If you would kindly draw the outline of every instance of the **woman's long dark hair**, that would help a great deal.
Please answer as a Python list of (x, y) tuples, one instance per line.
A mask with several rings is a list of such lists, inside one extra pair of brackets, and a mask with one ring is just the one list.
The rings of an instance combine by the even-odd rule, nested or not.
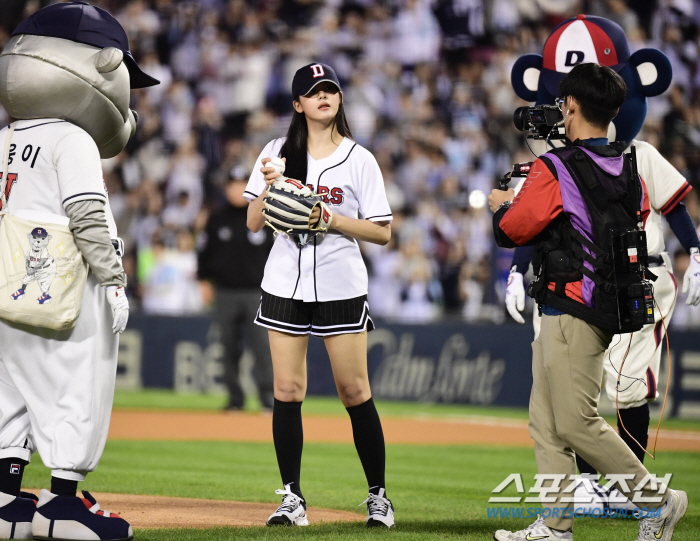
[[(304, 113), (295, 110), (287, 134), (287, 138), (280, 151), (279, 157), (286, 157), (286, 165), (284, 174), (286, 177), (296, 179), (306, 183), (307, 172), (308, 168), (307, 151), (308, 128), (306, 119)], [(353, 138), (345, 115), (342, 99), (341, 100), (338, 111), (333, 122), (340, 136)], [(294, 100), (299, 102), (299, 96), (295, 96)]]

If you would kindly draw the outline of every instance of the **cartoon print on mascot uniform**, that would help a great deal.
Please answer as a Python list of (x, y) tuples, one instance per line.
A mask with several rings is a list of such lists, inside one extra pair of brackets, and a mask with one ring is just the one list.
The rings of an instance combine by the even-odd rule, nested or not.
[(29, 243), (29, 253), (25, 256), (26, 264), (26, 274), (22, 281), (22, 285), (19, 290), (12, 294), (12, 300), (18, 300), (24, 297), (26, 286), (35, 280), (39, 285), (42, 295), (38, 298), (36, 302), (43, 305), (51, 302), (52, 297), (49, 293), (50, 287), (56, 273), (56, 266), (55, 261), (48, 251), (48, 244), (52, 237), (45, 229), (39, 228), (34, 228), (27, 236)]
[[(0, 149), (6, 156), (15, 151), (15, 159), (0, 161), (12, 183), (2, 209), (4, 230), (21, 220), (48, 225), (31, 229), (26, 271), (21, 287), (9, 302), (23, 298), (26, 285), (36, 279), (43, 294), (39, 300), (49, 312), (66, 302), (57, 291), (52, 300), (48, 290), (55, 273), (56, 262), (47, 249), (53, 227), (63, 227), (90, 268), (77, 318), (72, 328), (53, 330), (38, 325), (18, 325), (0, 318), (0, 539), (132, 539), (133, 531), (127, 520), (101, 509), (89, 492), (76, 498), (77, 483), (97, 467), (106, 442), (114, 392), (119, 335), (128, 323), (128, 302), (125, 295), (126, 277), (117, 250), (123, 249), (109, 205), (100, 160), (118, 155), (136, 130), (137, 114), (129, 108), (130, 89), (156, 85), (158, 81), (141, 71), (130, 52), (127, 35), (117, 20), (105, 11), (84, 2), (62, 2), (40, 9), (17, 27), (0, 55), (0, 102), (15, 122), (0, 131)], [(24, 468), (36, 450), (52, 473), (51, 490), (42, 490), (38, 500), (20, 490)], [(10, 148), (28, 148), (34, 148), (31, 160)], [(12, 306), (27, 306), (20, 301)]]
[[(606, 394), (613, 404), (619, 401), (619, 413), (630, 435), (645, 447), (648, 440), (649, 416), (648, 401), (656, 399), (662, 340), (664, 332), (659, 312), (663, 312), (666, 327), (676, 303), (676, 283), (672, 273), (671, 262), (664, 249), (662, 214), (666, 216), (676, 236), (692, 246), (699, 243), (691, 220), (680, 200), (692, 189), (682, 175), (649, 144), (634, 139), (642, 128), (647, 114), (647, 98), (663, 93), (671, 85), (672, 71), (670, 61), (661, 51), (645, 47), (631, 54), (623, 29), (615, 23), (600, 17), (581, 15), (563, 22), (555, 28), (545, 42), (542, 55), (530, 54), (520, 57), (512, 67), (511, 80), (515, 92), (521, 99), (538, 104), (554, 104), (556, 98), (560, 97), (558, 87), (561, 80), (575, 65), (584, 62), (593, 62), (614, 69), (627, 84), (627, 97), (608, 129), (608, 140), (635, 143), (640, 175), (646, 180), (652, 211), (645, 227), (649, 246), (649, 255), (657, 259), (650, 271), (658, 277), (655, 283), (656, 324), (647, 326), (633, 335), (634, 341), (626, 334), (606, 351)], [(529, 266), (533, 248), (516, 248), (506, 290), (506, 306), (512, 317), (521, 324), (525, 322), (520, 312), (524, 309), (525, 293), (522, 279)], [(618, 492), (616, 502), (600, 500), (595, 480), (587, 488), (584, 481), (577, 488), (575, 497), (593, 498), (592, 508), (597, 505), (631, 509), (632, 504)], [(617, 391), (615, 384), (629, 343), (629, 355), (624, 364), (624, 378), (632, 383)], [(645, 454), (638, 445), (626, 438), (627, 443), (641, 461)], [(595, 470), (577, 457), (578, 466), (582, 473), (595, 474)], [(537, 338), (540, 319), (535, 311), (533, 322)], [(692, 231), (688, 234), (678, 227), (679, 219)], [(618, 421), (618, 429), (624, 440), (628, 435)], [(673, 223), (669, 217), (672, 211), (675, 215)]]

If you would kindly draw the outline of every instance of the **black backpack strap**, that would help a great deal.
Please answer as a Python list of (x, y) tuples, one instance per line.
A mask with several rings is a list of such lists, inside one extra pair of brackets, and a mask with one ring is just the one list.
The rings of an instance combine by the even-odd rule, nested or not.
[(570, 162), (579, 174), (580, 177), (588, 189), (592, 190), (600, 186), (600, 183), (588, 159), (583, 151), (578, 151), (573, 156), (573, 160), (568, 161)]

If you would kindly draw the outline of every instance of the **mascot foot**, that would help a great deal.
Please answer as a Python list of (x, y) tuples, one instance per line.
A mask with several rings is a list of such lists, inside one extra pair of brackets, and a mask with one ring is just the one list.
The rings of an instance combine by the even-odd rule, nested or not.
[(45, 490), (41, 490), (36, 512), (33, 519), (33, 539), (50, 541), (57, 540), (100, 540), (104, 541), (111, 540), (129, 541), (134, 538), (131, 526), (118, 515), (102, 509), (96, 501), (87, 491), (83, 491), (83, 498), (68, 496), (59, 496)]
[(36, 502), (38, 498), (32, 494), (21, 492), (18, 498), (5, 493), (0, 492), (0, 539), (32, 539), (32, 522), (36, 509)]
[(37, 303), (41, 304), (45, 304), (50, 303), (52, 298), (50, 294), (46, 293), (45, 292), (42, 296), (37, 299)]
[(11, 295), (11, 298), (14, 300), (18, 300), (25, 296), (25, 291), (24, 289), (20, 289)]

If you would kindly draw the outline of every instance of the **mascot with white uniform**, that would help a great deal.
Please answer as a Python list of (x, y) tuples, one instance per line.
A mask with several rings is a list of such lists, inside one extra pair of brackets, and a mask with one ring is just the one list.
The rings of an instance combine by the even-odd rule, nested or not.
[[(683, 279), (683, 291), (689, 291), (687, 304), (700, 304), (700, 240), (682, 199), (692, 190), (684, 177), (649, 143), (634, 139), (644, 124), (647, 112), (647, 98), (663, 93), (671, 85), (672, 71), (668, 58), (659, 50), (648, 48), (638, 50), (631, 54), (623, 28), (613, 22), (600, 17), (580, 15), (563, 22), (555, 28), (545, 42), (542, 55), (532, 54), (524, 55), (515, 62), (511, 75), (513, 88), (520, 98), (539, 104), (553, 104), (559, 93), (559, 81), (576, 65), (583, 62), (592, 62), (611, 67), (623, 78), (627, 86), (627, 97), (610, 126), (608, 137), (610, 141), (623, 141), (635, 145), (639, 172), (646, 184), (651, 210), (645, 227), (651, 272), (654, 276), (655, 325), (646, 325), (640, 332), (615, 336), (605, 356), (605, 390), (610, 400), (619, 405), (618, 428), (620, 435), (640, 460), (644, 461), (650, 418), (649, 403), (658, 397), (657, 383), (664, 335), (675, 306), (678, 288), (669, 257), (664, 246), (662, 215), (682, 245), (691, 255), (691, 263)], [(524, 309), (525, 295), (523, 277), (529, 266), (533, 248), (516, 248), (506, 292), (506, 306), (512, 317), (521, 324), (525, 321), (519, 312)], [(585, 480), (577, 487), (576, 496), (582, 503), (592, 495), (593, 507), (635, 508), (616, 488), (606, 492), (598, 483)], [(581, 473), (596, 476), (595, 470), (578, 456), (577, 463)], [(535, 336), (539, 331), (539, 315), (534, 313)]]
[[(17, 27), (0, 55), (0, 101), (14, 122), (0, 131), (1, 170), (0, 283), (0, 539), (132, 539), (133, 531), (125, 520), (101, 508), (88, 492), (77, 498), (77, 484), (97, 467), (107, 439), (117, 367), (118, 337), (127, 324), (129, 305), (124, 292), (126, 277), (121, 263), (117, 233), (102, 175), (100, 159), (118, 155), (135, 131), (136, 115), (129, 108), (130, 90), (159, 83), (141, 71), (130, 52), (126, 34), (117, 21), (105, 11), (82, 2), (54, 4), (38, 11)], [(51, 490), (42, 490), (37, 502), (31, 494), (20, 493), (23, 470), (36, 450), (52, 473)]]

